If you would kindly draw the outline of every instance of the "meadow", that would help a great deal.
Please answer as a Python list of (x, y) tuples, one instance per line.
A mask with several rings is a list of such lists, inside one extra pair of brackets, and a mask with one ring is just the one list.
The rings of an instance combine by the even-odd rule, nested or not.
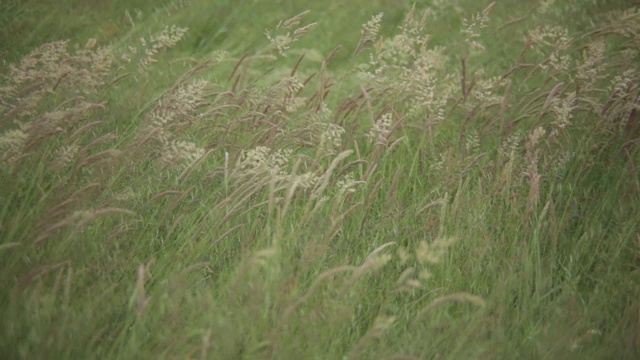
[(148, 1), (8, 0), (0, 4), (0, 222), (0, 359), (639, 359), (640, 355), (640, 2), (619, 0), (392, 1), (196, 0)]

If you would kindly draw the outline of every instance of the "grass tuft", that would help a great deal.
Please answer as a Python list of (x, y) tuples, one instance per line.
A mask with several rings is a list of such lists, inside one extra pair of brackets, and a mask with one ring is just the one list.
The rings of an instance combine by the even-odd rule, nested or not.
[(290, 1), (234, 3), (228, 1), (114, 2), (81, 14), (62, 13), (59, 8), (86, 9), (84, 2), (65, 0), (65, 8), (38, 1), (0, 5), (3, 20), (0, 77), (0, 352), (6, 359), (61, 358), (342, 358), (346, 359), (585, 358), (640, 358), (640, 220), (639, 11), (631, 2), (582, 0), (478, 3), (433, 1), (428, 5), (386, 1), (308, 4)]

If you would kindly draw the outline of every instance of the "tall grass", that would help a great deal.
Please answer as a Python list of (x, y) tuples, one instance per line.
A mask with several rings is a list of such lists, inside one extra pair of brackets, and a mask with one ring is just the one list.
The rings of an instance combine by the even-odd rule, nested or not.
[[(5, 53), (0, 91), (0, 352), (3, 358), (346, 358), (350, 359), (495, 358), (637, 358), (640, 354), (640, 271), (638, 118), (640, 11), (627, 2), (528, 2), (516, 11), (507, 3), (441, 2), (411, 5), (380, 1), (365, 9), (334, 2), (307, 12), (298, 2), (205, 5), (198, 2), (173, 2), (160, 6), (113, 3), (114, 31), (101, 30), (108, 19), (94, 12), (61, 27), (63, 35), (96, 16), (96, 37), (82, 30), (74, 40), (51, 39), (53, 33), (34, 28)], [(5, 6), (16, 13), (7, 30), (17, 30), (47, 8), (12, 1)], [(244, 19), (259, 28), (249, 36), (234, 19)]]

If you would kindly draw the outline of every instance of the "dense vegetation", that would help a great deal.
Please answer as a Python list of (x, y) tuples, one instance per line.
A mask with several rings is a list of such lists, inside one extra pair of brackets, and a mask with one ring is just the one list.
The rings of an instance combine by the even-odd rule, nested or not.
[(162, 358), (279, 359), (533, 359), (640, 359), (640, 11), (631, 1), (417, 1), (228, 1), (175, 0), (168, 2), (8, 1), (0, 6), (0, 214), (0, 357), (4, 359)]

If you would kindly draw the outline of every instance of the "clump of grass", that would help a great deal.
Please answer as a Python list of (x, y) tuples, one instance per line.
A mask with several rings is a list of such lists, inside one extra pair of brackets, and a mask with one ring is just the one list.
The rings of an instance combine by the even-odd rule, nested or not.
[(301, 21), (315, 14), (305, 11), (266, 30), (263, 47), (241, 55), (222, 51), (172, 63), (173, 50), (195, 30), (176, 25), (121, 46), (100, 46), (93, 40), (81, 47), (64, 41), (45, 44), (6, 69), (0, 84), (0, 181), (0, 280), (2, 312), (0, 351), (9, 358), (59, 357), (342, 358), (602, 357), (635, 358), (640, 350), (637, 319), (638, 277), (638, 126), (637, 10), (626, 8), (593, 18), (591, 28), (575, 30), (541, 15), (572, 10), (544, 0), (530, 13), (505, 16), (499, 2), (468, 12), (458, 29), (442, 40), (438, 30), (456, 8), (440, 4), (434, 12), (410, 6), (395, 32), (383, 32), (385, 17), (379, 12), (362, 26), (360, 42), (336, 65), (339, 46), (313, 60), (293, 47), (313, 46), (305, 40), (321, 25)]

